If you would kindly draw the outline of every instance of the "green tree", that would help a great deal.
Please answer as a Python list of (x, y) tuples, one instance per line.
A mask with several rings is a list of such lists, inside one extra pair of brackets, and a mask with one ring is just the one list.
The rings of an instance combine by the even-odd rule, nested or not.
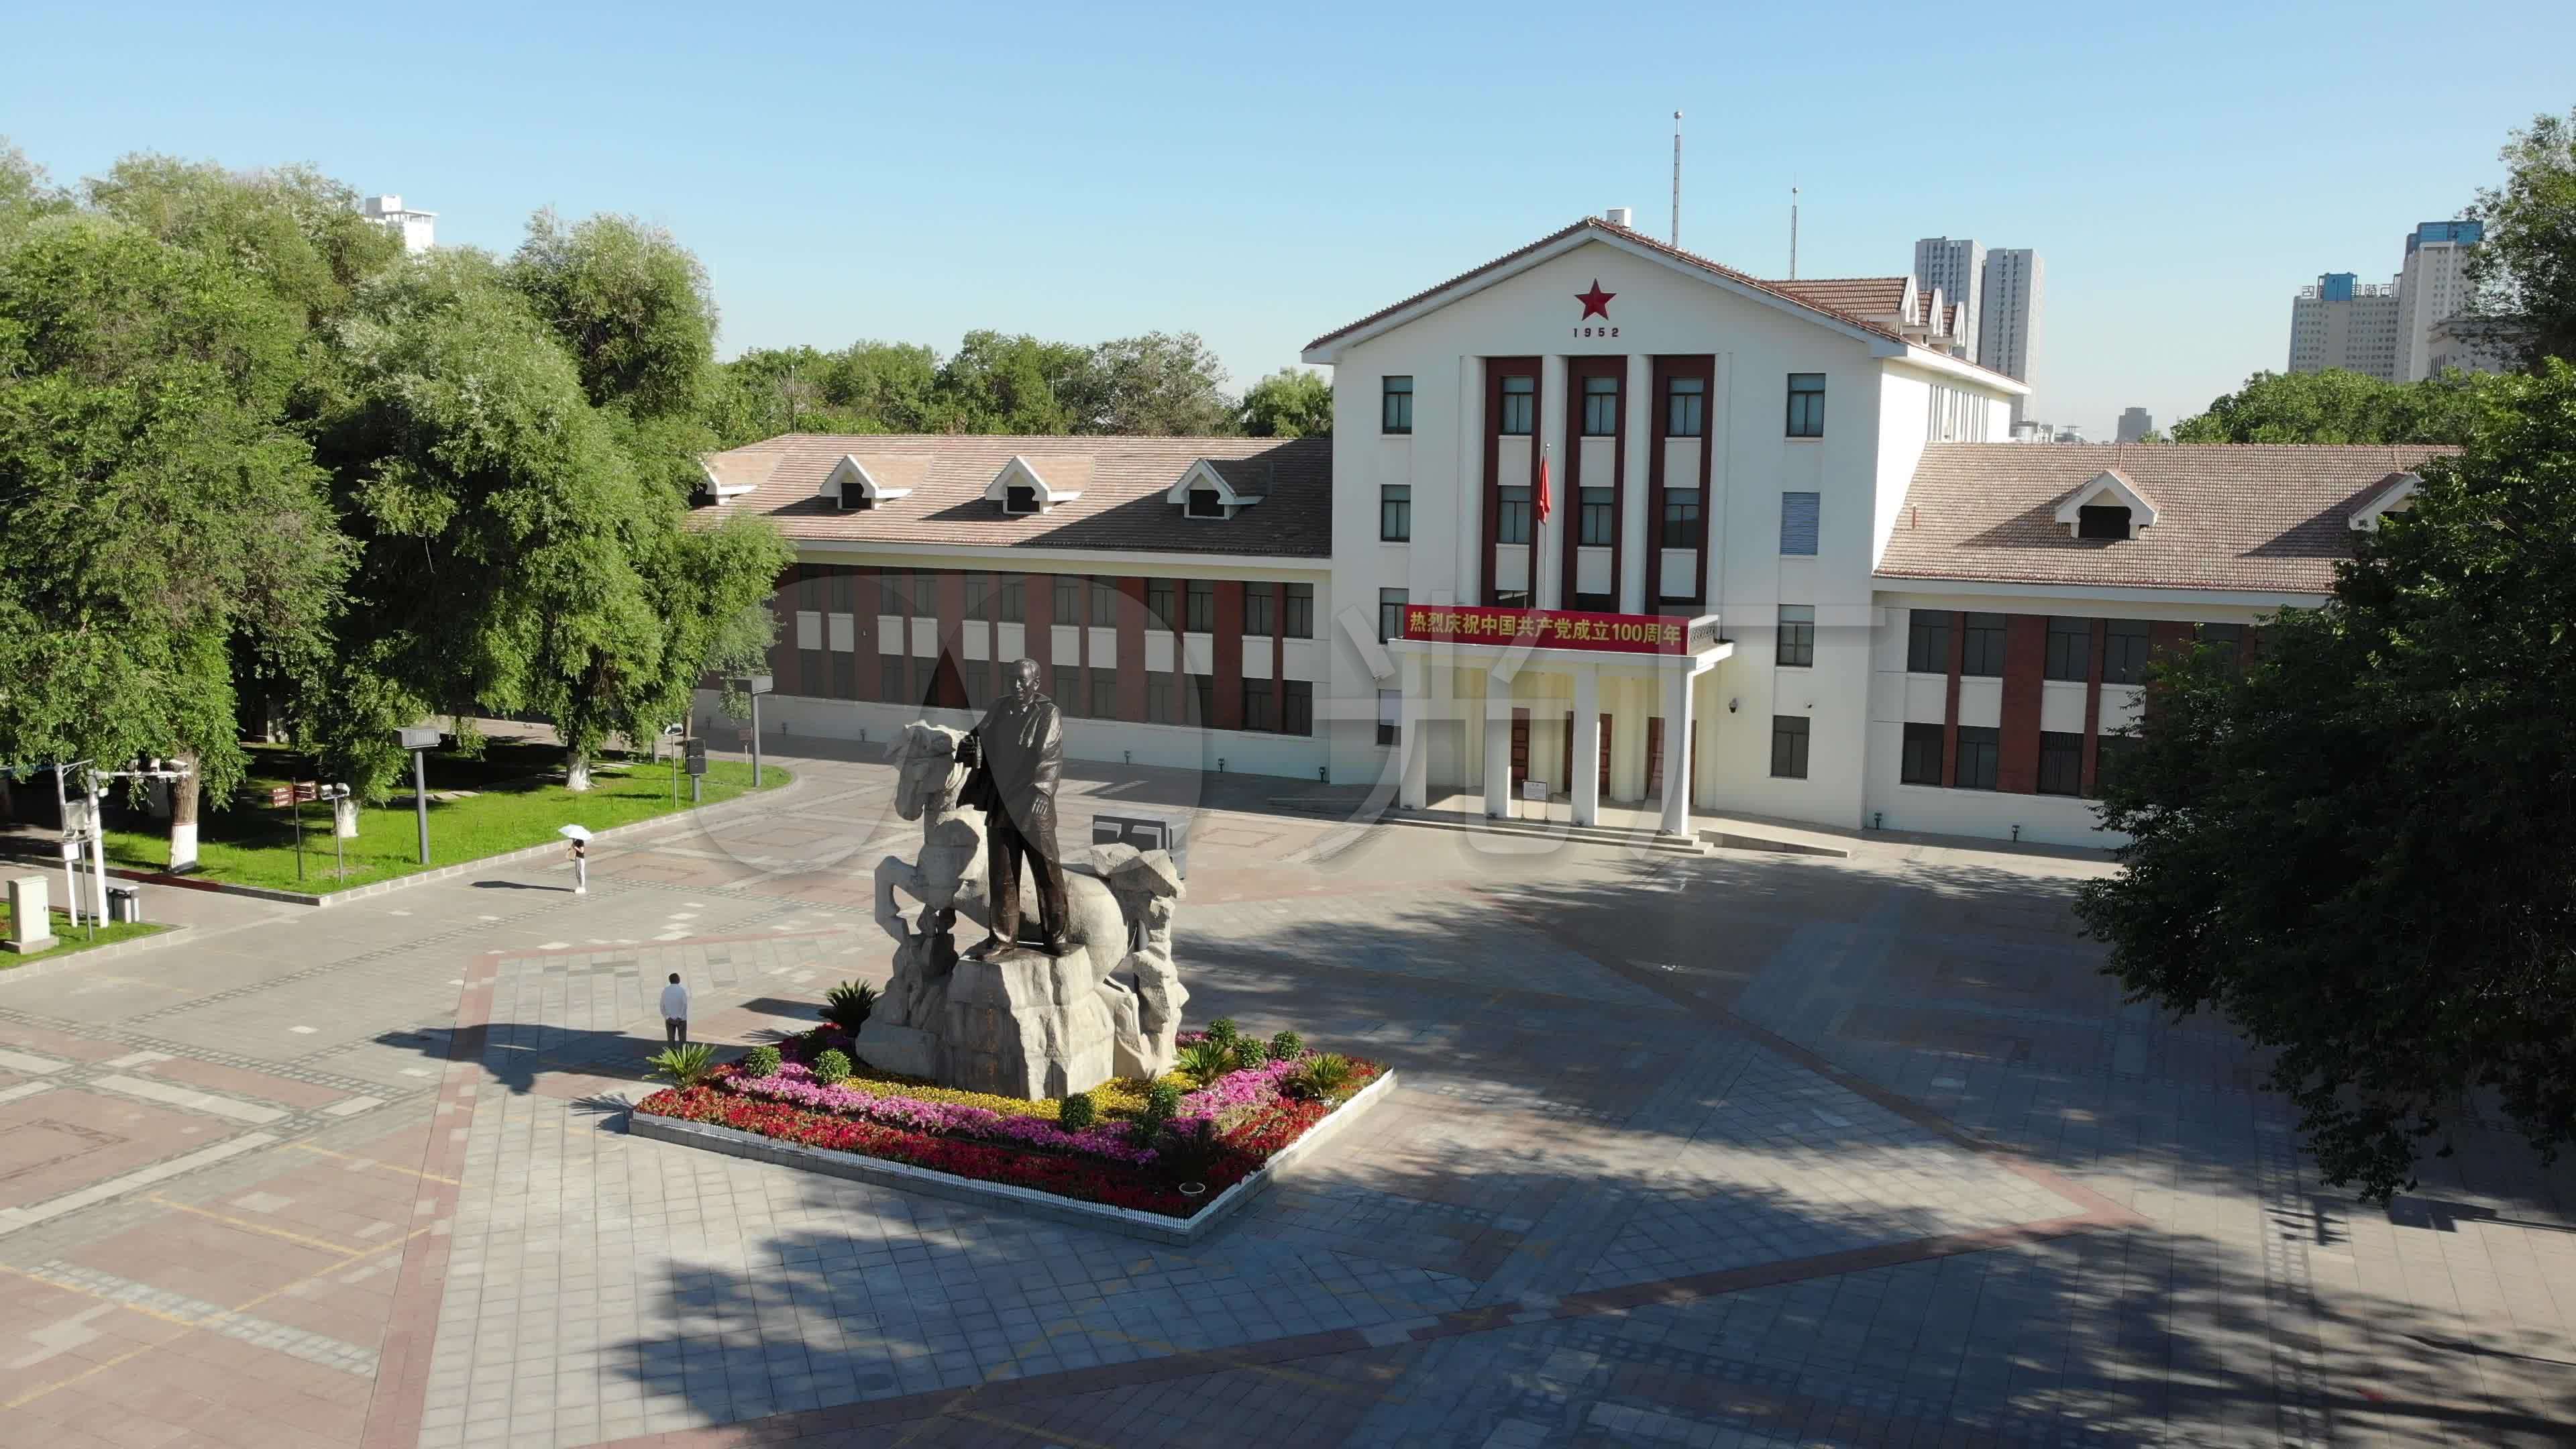
[(1104, 342), (1093, 350), (1089, 367), (1076, 374), (1075, 387), (1060, 394), (1074, 416), (1076, 431), (1116, 435), (1201, 436), (1226, 432), (1234, 420), (1234, 405), (1223, 391), (1226, 375), (1216, 356), (1195, 333), (1154, 333)]
[(625, 216), (593, 216), (567, 229), (550, 209), (531, 218), (525, 240), (506, 268), (506, 278), (571, 351), (589, 401), (642, 417), (691, 414), (715, 347), (716, 311), (704, 266), (666, 231)]
[(2508, 170), (2502, 187), (2481, 189), (2467, 216), (2483, 223), (2483, 239), (2467, 260), (2471, 312), (2498, 322), (2504, 335), (2517, 339), (2524, 367), (2535, 368), (2543, 357), (2576, 358), (2576, 110), (2566, 116), (2538, 115), (2527, 129), (2514, 132), (2500, 154)]
[(1332, 432), (1332, 391), (1330, 381), (1318, 373), (1286, 368), (1255, 383), (1245, 393), (1240, 406), (1240, 427), (1246, 435), (1287, 438), (1328, 435)]
[(2412, 507), (2365, 535), (2322, 609), (2285, 611), (2267, 632), (2258, 662), (2240, 671), (2211, 650), (2155, 670), (2141, 747), (2105, 784), (2103, 823), (2130, 836), (2118, 876), (2087, 886), (2079, 910), (2133, 996), (2181, 1013), (2214, 1010), (2275, 1055), (2270, 1082), (2296, 1105), (2326, 1177), (2380, 1198), (2411, 1185), (2419, 1152), (2483, 1094), (2545, 1155), (2576, 1138), (2576, 853), (2567, 829), (2576, 804), (2576, 530), (2576, 367), (2552, 359), (2538, 376), (2503, 379), (2499, 410), (2470, 435), (2464, 455), (2430, 462)]
[(966, 334), (959, 349), (940, 365), (935, 393), (950, 430), (969, 433), (1064, 434), (1077, 431), (1081, 418), (1069, 399), (1095, 397), (1099, 391), (1090, 380), (1092, 361), (1089, 349), (979, 329)]
[(307, 441), (280, 422), (300, 375), (304, 318), (248, 266), (170, 245), (123, 221), (93, 214), (40, 217), (0, 251), (0, 463), (0, 749), (0, 758), (125, 760), (140, 754), (176, 757), (195, 774), (172, 794), (173, 868), (192, 866), (200, 787), (223, 803), (246, 765), (236, 729), (235, 648), (280, 677), (309, 677), (327, 655), (327, 632), (350, 561)]
[(2176, 424), (2170, 434), (2174, 443), (2280, 443), (2309, 444), (2460, 443), (2492, 407), (2498, 380), (2457, 371), (2415, 383), (2391, 383), (2340, 368), (2309, 374), (2256, 373), (2239, 391), (2217, 398), (2206, 412)]
[(4, 245), (40, 218), (70, 209), (70, 198), (52, 185), (43, 169), (29, 162), (22, 151), (0, 136), (0, 245)]
[(300, 309), (307, 324), (320, 324), (343, 312), (356, 285), (400, 263), (404, 253), (400, 238), (356, 212), (357, 192), (304, 166), (238, 173), (217, 166), (146, 153), (120, 159), (105, 176), (86, 183), (89, 205), (181, 250), (234, 261), (264, 282), (277, 297)]

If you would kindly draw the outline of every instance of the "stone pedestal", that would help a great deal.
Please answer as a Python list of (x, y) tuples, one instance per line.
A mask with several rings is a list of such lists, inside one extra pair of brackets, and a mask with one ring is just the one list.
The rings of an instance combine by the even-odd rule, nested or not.
[(10, 923), (6, 939), (0, 939), (0, 950), (21, 954), (39, 952), (57, 944), (57, 938), (50, 933), (48, 879), (39, 873), (11, 877), (6, 884), (6, 895), (10, 909)]
[(946, 1006), (942, 1082), (958, 1088), (1030, 1099), (1051, 1099), (1092, 1088), (1113, 1075), (1114, 1025), (1100, 985), (1092, 978), (1085, 955), (1056, 958), (1028, 948), (1010, 948), (988, 961), (960, 960), (951, 975)]

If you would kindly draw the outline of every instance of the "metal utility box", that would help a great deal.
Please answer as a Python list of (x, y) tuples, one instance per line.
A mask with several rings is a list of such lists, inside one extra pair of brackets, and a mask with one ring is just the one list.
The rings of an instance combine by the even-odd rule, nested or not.
[(1188, 816), (1131, 812), (1099, 813), (1093, 817), (1093, 844), (1126, 843), (1142, 850), (1162, 849), (1169, 852), (1177, 872), (1185, 879), (1187, 875)]
[(703, 777), (707, 772), (707, 748), (704, 739), (692, 738), (685, 742), (685, 766), (687, 775)]

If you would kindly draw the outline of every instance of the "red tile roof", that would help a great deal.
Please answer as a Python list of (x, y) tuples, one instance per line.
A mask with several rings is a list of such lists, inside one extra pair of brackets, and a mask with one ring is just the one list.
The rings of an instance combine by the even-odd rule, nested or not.
[[(2347, 519), (2389, 487), (2390, 475), (2416, 470), (2426, 459), (2458, 450), (2431, 446), (2160, 445), (1941, 443), (1926, 447), (1876, 575), (1888, 578), (2323, 594), (2331, 589), (2334, 561), (2350, 556), (2353, 538)], [(2157, 520), (2131, 540), (2077, 540), (2054, 511), (2084, 484), (2114, 468), (2156, 508)]]
[(1866, 318), (1902, 316), (1907, 276), (1882, 277), (1772, 280), (1764, 285), (1821, 309)]
[[(1328, 436), (1298, 439), (1075, 436), (790, 434), (709, 456), (708, 463), (728, 484), (751, 483), (753, 491), (696, 509), (694, 517), (711, 520), (747, 512), (771, 518), (792, 541), (1132, 551), (1325, 559), (1331, 550), (1331, 441)], [(1190, 519), (1164, 496), (1193, 463), (1208, 458), (1236, 491), (1263, 499), (1227, 519)], [(1080, 496), (1035, 515), (1008, 515), (982, 495), (993, 478), (1014, 455), (1025, 457), (1051, 487), (1078, 489)], [(881, 486), (914, 490), (867, 511), (843, 511), (819, 490), (843, 456), (855, 456)]]

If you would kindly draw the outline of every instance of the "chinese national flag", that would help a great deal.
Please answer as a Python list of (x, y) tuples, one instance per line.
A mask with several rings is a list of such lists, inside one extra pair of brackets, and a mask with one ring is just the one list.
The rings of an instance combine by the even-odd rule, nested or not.
[(1536, 519), (1542, 523), (1549, 517), (1552, 507), (1548, 456), (1543, 449), (1537, 475), (1534, 508)]

